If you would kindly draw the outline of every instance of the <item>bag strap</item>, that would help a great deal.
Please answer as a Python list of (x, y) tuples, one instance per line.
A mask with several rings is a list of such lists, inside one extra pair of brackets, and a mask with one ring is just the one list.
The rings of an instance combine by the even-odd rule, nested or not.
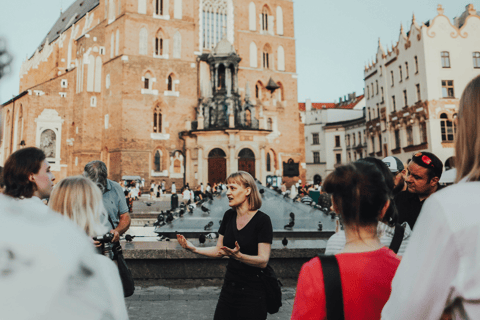
[(115, 228), (114, 224), (111, 218), (107, 212), (107, 216), (110, 223), (112, 227), (112, 229), (116, 229)]
[(319, 255), (320, 262), (322, 267), (326, 301), (327, 317), (328, 320), (344, 320), (344, 315), (343, 296), (342, 291), (341, 278), (337, 258), (333, 255)]
[(390, 245), (389, 248), (396, 253), (398, 253), (400, 247), (403, 240), (403, 238), (405, 230), (403, 226), (397, 223), (395, 226), (394, 236)]

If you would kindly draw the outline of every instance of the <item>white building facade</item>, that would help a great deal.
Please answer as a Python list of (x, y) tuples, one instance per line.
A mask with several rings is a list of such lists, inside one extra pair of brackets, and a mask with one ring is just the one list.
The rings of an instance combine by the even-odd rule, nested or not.
[(438, 15), (432, 20), (419, 26), (414, 15), (408, 33), (401, 26), (399, 41), (389, 50), (385, 51), (380, 41), (375, 60), (365, 68), (366, 126), (368, 155), (382, 158), (393, 155), (405, 162), (416, 152), (427, 151), (435, 153), (445, 165), (454, 154), (454, 143), (456, 128), (454, 122), (463, 90), (469, 81), (480, 74), (480, 18), (472, 4), (466, 6), (466, 11), (452, 23), (445, 15), (441, 5), (437, 7)]
[[(339, 103), (312, 103), (308, 99), (304, 105), (304, 112), (302, 103), (300, 105), (302, 121), (304, 123), (305, 143), (306, 175), (307, 183), (317, 183), (325, 178), (335, 167), (338, 164), (349, 162), (353, 154), (352, 144), (347, 144), (346, 136), (361, 135), (363, 140), (365, 132), (365, 125), (364, 112), (365, 100), (363, 95), (358, 97), (351, 93), (345, 100)], [(366, 153), (366, 147), (361, 150)], [(353, 143), (352, 139), (349, 143)], [(360, 157), (359, 153), (356, 157)]]

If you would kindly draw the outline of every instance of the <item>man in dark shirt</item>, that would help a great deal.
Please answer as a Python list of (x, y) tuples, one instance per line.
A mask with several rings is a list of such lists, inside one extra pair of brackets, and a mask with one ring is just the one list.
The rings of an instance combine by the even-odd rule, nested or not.
[(395, 198), (395, 202), (399, 216), (399, 223), (407, 222), (412, 229), (413, 228), (422, 208), (424, 201), (433, 193), (440, 189), (440, 187), (438, 183), (443, 170), (443, 164), (435, 155), (429, 152), (419, 152), (414, 155), (407, 168), (406, 182), (408, 187), (406, 191), (400, 192)]

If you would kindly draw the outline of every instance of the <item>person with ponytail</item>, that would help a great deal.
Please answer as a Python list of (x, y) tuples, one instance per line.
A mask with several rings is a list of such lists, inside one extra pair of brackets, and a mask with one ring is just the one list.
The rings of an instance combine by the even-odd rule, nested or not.
[[(351, 164), (340, 166), (328, 175), (323, 185), (323, 189), (332, 196), (332, 203), (335, 212), (341, 216), (345, 230), (346, 244), (342, 251), (334, 256), (338, 266), (340, 281), (338, 285), (341, 293), (340, 302), (343, 306), (344, 319), (366, 320), (379, 319), (381, 311), (391, 293), (391, 283), (400, 262), (399, 256), (382, 244), (377, 234), (377, 225), (384, 217), (390, 205), (391, 191), (387, 186), (384, 176), (374, 164), (362, 161), (358, 161)], [(319, 257), (316, 257), (303, 265), (299, 276), (293, 310), (292, 319), (327, 319), (327, 296), (323, 270)], [(327, 279), (330, 274), (326, 273)]]

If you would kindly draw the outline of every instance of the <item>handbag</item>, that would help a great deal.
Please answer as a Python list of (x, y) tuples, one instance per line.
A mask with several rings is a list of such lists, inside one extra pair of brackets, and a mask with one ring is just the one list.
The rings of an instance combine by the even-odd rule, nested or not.
[(325, 290), (327, 318), (329, 320), (344, 320), (344, 310), (342, 289), (340, 273), (338, 265), (338, 261), (334, 255), (318, 255), (322, 267)]
[(389, 248), (397, 254), (402, 243), (405, 230), (405, 229), (402, 225), (397, 223), (395, 226), (393, 239), (389, 247)]
[[(125, 260), (123, 254), (122, 248), (119, 242), (113, 244), (112, 251), (114, 255), (113, 259), (117, 261), (117, 266), (119, 271), (119, 275), (121, 280), (124, 294), (124, 297), (129, 297), (133, 295), (135, 290), (133, 276), (127, 265)], [(115, 227), (109, 215), (108, 219), (114, 230)]]
[(271, 314), (277, 313), (282, 305), (282, 294), (281, 289), (282, 283), (278, 279), (273, 269), (269, 264), (267, 267), (260, 270), (259, 276), (263, 283), (265, 287), (266, 291), (266, 298), (267, 312)]

